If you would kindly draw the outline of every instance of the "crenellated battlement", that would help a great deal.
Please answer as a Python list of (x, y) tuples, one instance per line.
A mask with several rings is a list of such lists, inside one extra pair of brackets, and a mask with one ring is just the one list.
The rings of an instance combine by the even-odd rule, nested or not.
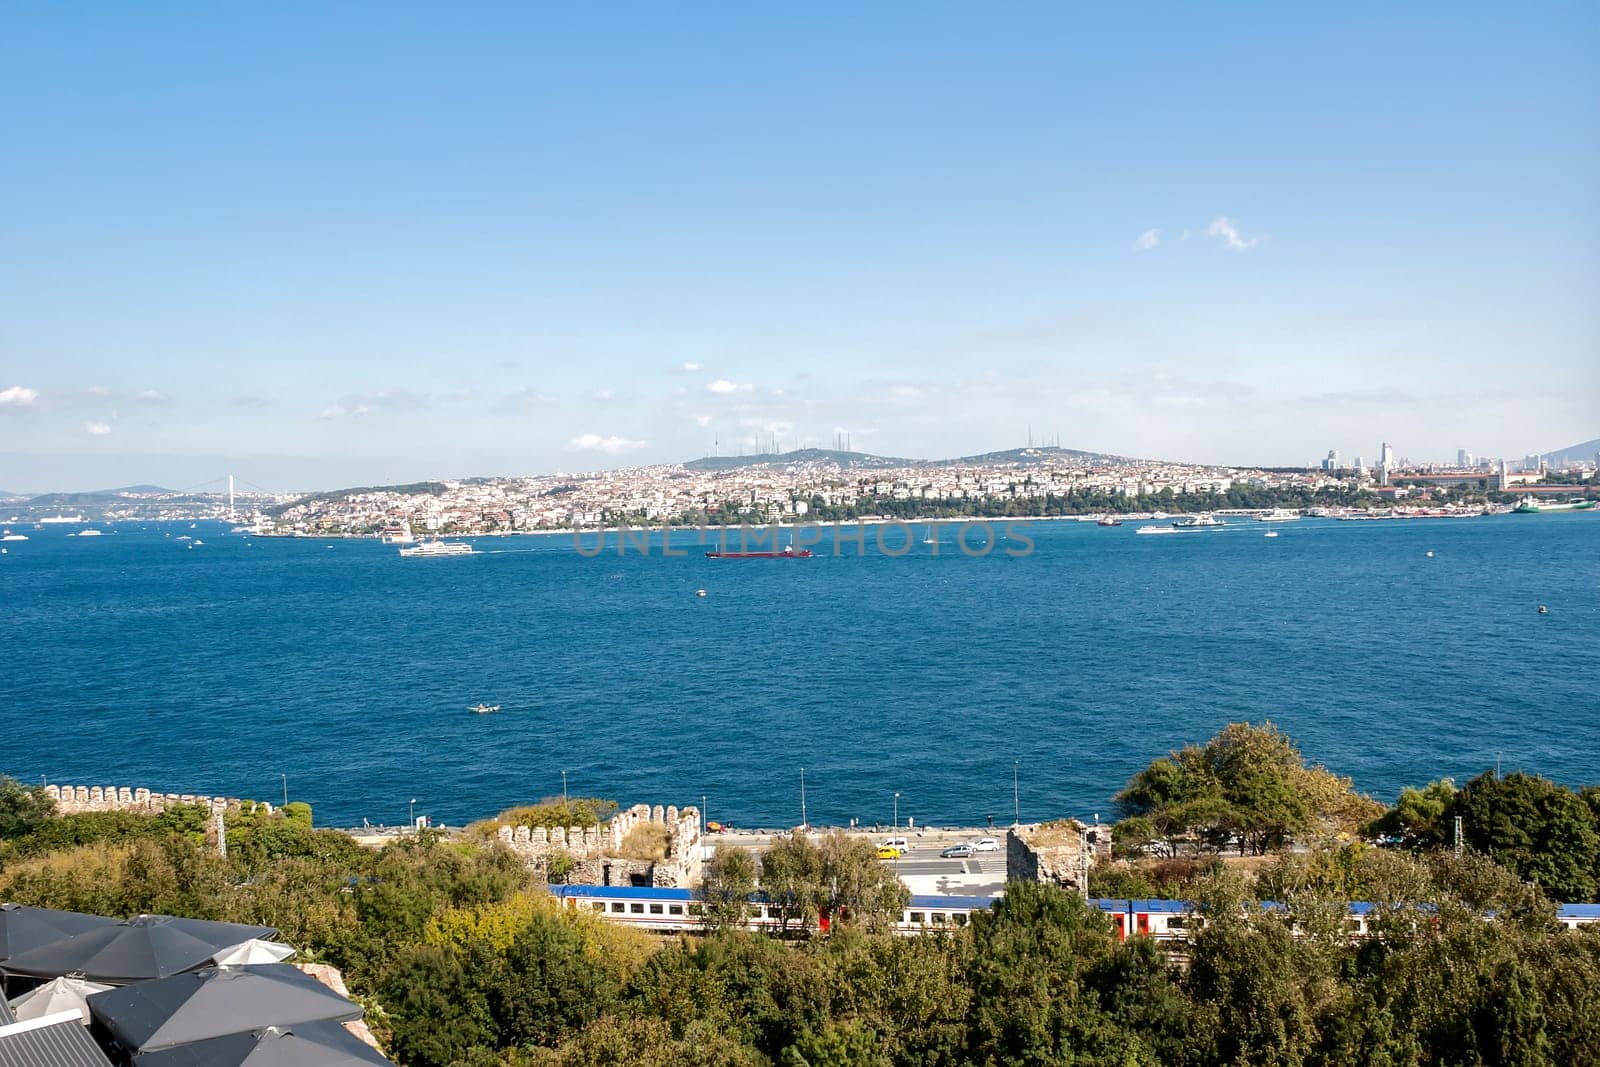
[(596, 827), (499, 827), (498, 840), (530, 863), (542, 863), (557, 852), (568, 854), (579, 863), (577, 882), (595, 879), (589, 884), (612, 884), (606, 880), (609, 867), (630, 863), (637, 865), (642, 861), (615, 860), (629, 834), (641, 824), (658, 824), (668, 830), (668, 853), (665, 859), (642, 865), (650, 870), (651, 884), (659, 886), (688, 886), (698, 881), (701, 872), (699, 808), (637, 804), (611, 818), (605, 825)]
[[(104, 812), (117, 811), (141, 814), (157, 814), (168, 809), (183, 806), (201, 806), (208, 814), (242, 807), (246, 802), (236, 798), (189, 794), (155, 793), (148, 789), (112, 786), (50, 785), (43, 786), (45, 794), (55, 803), (57, 814), (65, 815), (87, 812)], [(269, 813), (274, 809), (267, 802), (254, 802), (258, 810)]]

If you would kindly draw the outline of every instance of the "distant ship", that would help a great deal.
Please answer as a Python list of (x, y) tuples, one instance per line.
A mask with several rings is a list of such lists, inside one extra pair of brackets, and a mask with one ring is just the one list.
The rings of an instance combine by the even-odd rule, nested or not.
[(17, 542), (30, 540), (27, 535), (15, 533), (8, 528), (4, 530), (0, 537), (0, 541), (11, 542)]
[(1258, 521), (1265, 522), (1297, 521), (1301, 516), (1293, 511), (1279, 508), (1275, 508), (1270, 511), (1261, 514), (1257, 516)]
[(1521, 514), (1585, 510), (1589, 510), (1595, 507), (1595, 501), (1585, 500), (1557, 502), (1546, 502), (1537, 500), (1531, 496), (1527, 496), (1519, 501), (1513, 512)]
[(466, 709), (475, 714), (489, 714), (501, 711), (501, 705), (488, 705), (480, 703), (474, 706), (470, 706)]
[(410, 547), (399, 549), (399, 555), (403, 557), (439, 557), (471, 554), (475, 551), (469, 543), (445, 542), (435, 539)]
[(798, 550), (792, 543), (781, 550), (760, 552), (743, 552), (709, 551), (705, 553), (705, 558), (730, 559), (762, 559), (785, 558), (812, 558), (811, 550), (802, 548)]
[(1099, 519), (1096, 524), (1101, 527), (1116, 527), (1122, 525), (1122, 521), (1108, 516)]
[(1199, 528), (1222, 527), (1227, 524), (1210, 515), (1196, 515), (1179, 519), (1172, 523), (1172, 527), (1176, 529), (1194, 529)]
[(1145, 525), (1140, 527), (1136, 530), (1136, 534), (1143, 535), (1152, 534), (1173, 534), (1177, 532), (1172, 526)]
[(87, 521), (85, 517), (81, 515), (69, 516), (62, 514), (58, 514), (54, 516), (46, 516), (38, 521), (42, 524), (48, 525), (69, 524), (81, 524)]
[(411, 544), (416, 540), (409, 526), (395, 526), (382, 529), (379, 535), (381, 543), (388, 545)]
[(98, 537), (103, 535), (102, 531), (98, 529), (85, 529), (77, 533), (77, 536), (82, 537)]

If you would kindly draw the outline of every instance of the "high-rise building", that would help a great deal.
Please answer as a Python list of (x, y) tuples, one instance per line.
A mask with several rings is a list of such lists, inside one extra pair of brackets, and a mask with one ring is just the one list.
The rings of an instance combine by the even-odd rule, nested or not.
[(1321, 468), (1325, 471), (1335, 471), (1339, 469), (1339, 454), (1337, 449), (1330, 449), (1326, 457), (1321, 464)]
[(1386, 441), (1381, 444), (1379, 463), (1386, 470), (1394, 469), (1395, 461), (1393, 447)]
[(1463, 469), (1467, 469), (1474, 466), (1475, 460), (1473, 453), (1464, 449), (1458, 449), (1457, 460), (1457, 467)]

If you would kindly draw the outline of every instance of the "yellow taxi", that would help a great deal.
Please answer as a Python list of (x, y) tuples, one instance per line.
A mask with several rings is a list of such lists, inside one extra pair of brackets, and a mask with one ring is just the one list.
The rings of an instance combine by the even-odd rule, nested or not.
[(889, 845), (879, 846), (876, 852), (877, 858), (882, 859), (892, 860), (900, 858), (903, 854), (903, 850), (897, 846)]

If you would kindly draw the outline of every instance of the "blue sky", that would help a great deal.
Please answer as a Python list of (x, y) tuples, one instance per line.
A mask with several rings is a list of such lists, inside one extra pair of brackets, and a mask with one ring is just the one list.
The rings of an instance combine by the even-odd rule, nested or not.
[(847, 429), (857, 450), (936, 457), (1017, 446), (1029, 430), (1079, 448), (1218, 462), (1301, 463), (1335, 448), (1372, 458), (1383, 438), (1418, 459), (1560, 448), (1600, 433), (1600, 22), (1592, 5), (1142, 5), (1135, 14), (1062, 5), (618, 6), (602, 14), (522, 5), (9, 5), (0, 18), (0, 485), (20, 491), (141, 481), (193, 484), (231, 470), (270, 488), (610, 466), (779, 444), (826, 445)]

